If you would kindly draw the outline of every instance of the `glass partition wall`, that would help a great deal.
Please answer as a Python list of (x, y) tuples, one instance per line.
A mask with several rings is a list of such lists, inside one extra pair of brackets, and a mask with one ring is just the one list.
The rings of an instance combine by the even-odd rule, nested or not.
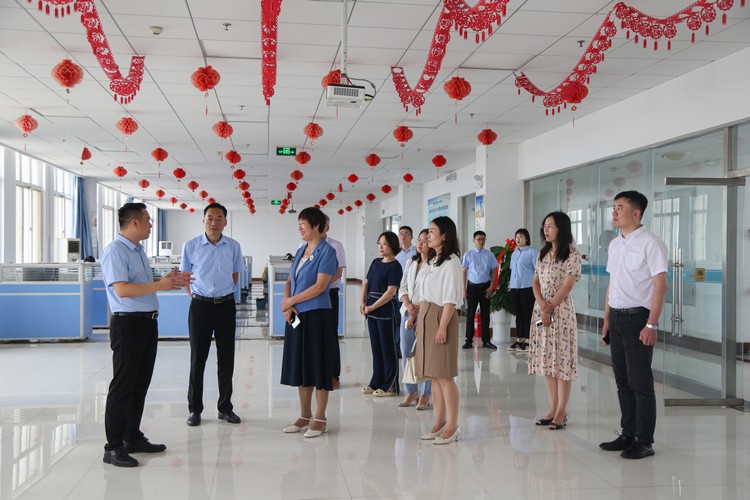
[(642, 222), (666, 243), (670, 255), (667, 300), (659, 322), (660, 332), (653, 365), (657, 377), (664, 382), (666, 400), (711, 403), (742, 400), (742, 365), (748, 357), (748, 346), (743, 326), (750, 323), (744, 316), (750, 305), (743, 292), (742, 267), (750, 258), (744, 255), (745, 221), (750, 222), (750, 210), (744, 215), (744, 179), (737, 171), (750, 167), (750, 125), (740, 125), (604, 160), (527, 182), (527, 223), (532, 233), (532, 245), (541, 247), (539, 228), (547, 213), (560, 209), (570, 215), (575, 242), (583, 258), (582, 278), (573, 291), (579, 326), (579, 349), (584, 356), (608, 362), (611, 353), (599, 340), (608, 280), (606, 269), (609, 243), (619, 234), (612, 225), (613, 198), (619, 192), (632, 189), (642, 192), (650, 201)]

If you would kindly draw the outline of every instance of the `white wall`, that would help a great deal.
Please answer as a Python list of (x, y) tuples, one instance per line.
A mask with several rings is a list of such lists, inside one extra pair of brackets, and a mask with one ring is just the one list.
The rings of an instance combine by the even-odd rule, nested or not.
[(15, 152), (5, 147), (4, 154), (0, 155), (0, 237), (0, 262), (5, 263), (15, 262), (16, 222), (16, 191)]

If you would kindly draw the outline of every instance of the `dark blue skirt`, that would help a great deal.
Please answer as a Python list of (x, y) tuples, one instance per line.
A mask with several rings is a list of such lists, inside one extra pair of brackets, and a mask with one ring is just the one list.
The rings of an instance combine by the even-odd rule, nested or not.
[(322, 390), (333, 390), (332, 384), (335, 359), (335, 345), (338, 341), (329, 309), (317, 309), (299, 314), (301, 324), (296, 328), (286, 324), (281, 374), (281, 384), (292, 386), (314, 387)]

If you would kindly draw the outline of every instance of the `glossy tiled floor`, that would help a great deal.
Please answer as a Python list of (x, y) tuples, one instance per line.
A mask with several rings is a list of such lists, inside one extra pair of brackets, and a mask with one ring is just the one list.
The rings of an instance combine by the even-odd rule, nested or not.
[(143, 465), (134, 469), (119, 469), (102, 463), (104, 401), (111, 372), (111, 355), (104, 337), (81, 344), (0, 344), (0, 499), (109, 499), (386, 498), (611, 499), (688, 498), (717, 500), (750, 498), (750, 415), (729, 409), (664, 409), (660, 400), (655, 456), (631, 463), (597, 448), (598, 442), (612, 438), (619, 414), (611, 369), (583, 359), (571, 399), (569, 426), (556, 433), (534, 425), (534, 419), (547, 410), (543, 379), (527, 375), (526, 356), (505, 351), (460, 351), (458, 384), (461, 392), (460, 424), (464, 440), (441, 448), (417, 439), (432, 423), (432, 412), (398, 408), (396, 397), (377, 400), (360, 395), (360, 386), (369, 380), (371, 362), (369, 346), (353, 306), (348, 317), (349, 338), (342, 342), (343, 387), (331, 395), (329, 411), (330, 432), (315, 440), (280, 432), (298, 413), (296, 391), (278, 384), (283, 343), (263, 339), (263, 327), (248, 325), (237, 346), (234, 404), (244, 423), (234, 426), (215, 420), (215, 374), (207, 374), (206, 409), (202, 426), (189, 429), (185, 424), (189, 348), (186, 342), (161, 342), (142, 428), (153, 441), (168, 445), (166, 454), (137, 456)]

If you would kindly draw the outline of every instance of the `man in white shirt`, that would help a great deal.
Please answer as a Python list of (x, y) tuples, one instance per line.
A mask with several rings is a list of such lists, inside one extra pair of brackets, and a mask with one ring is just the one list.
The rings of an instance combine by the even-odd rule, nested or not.
[(613, 213), (613, 223), (622, 233), (609, 244), (607, 268), (610, 277), (602, 330), (603, 343), (611, 345), (612, 362), (621, 412), (621, 424), (622, 432), (615, 440), (601, 443), (600, 448), (609, 451), (621, 451), (622, 458), (639, 459), (653, 455), (654, 432), (656, 421), (656, 405), (653, 375), (651, 367), (654, 346), (657, 341), (657, 323), (664, 304), (667, 288), (667, 247), (656, 235), (646, 229), (641, 223), (648, 201), (644, 195), (636, 191), (625, 191), (616, 195)]

